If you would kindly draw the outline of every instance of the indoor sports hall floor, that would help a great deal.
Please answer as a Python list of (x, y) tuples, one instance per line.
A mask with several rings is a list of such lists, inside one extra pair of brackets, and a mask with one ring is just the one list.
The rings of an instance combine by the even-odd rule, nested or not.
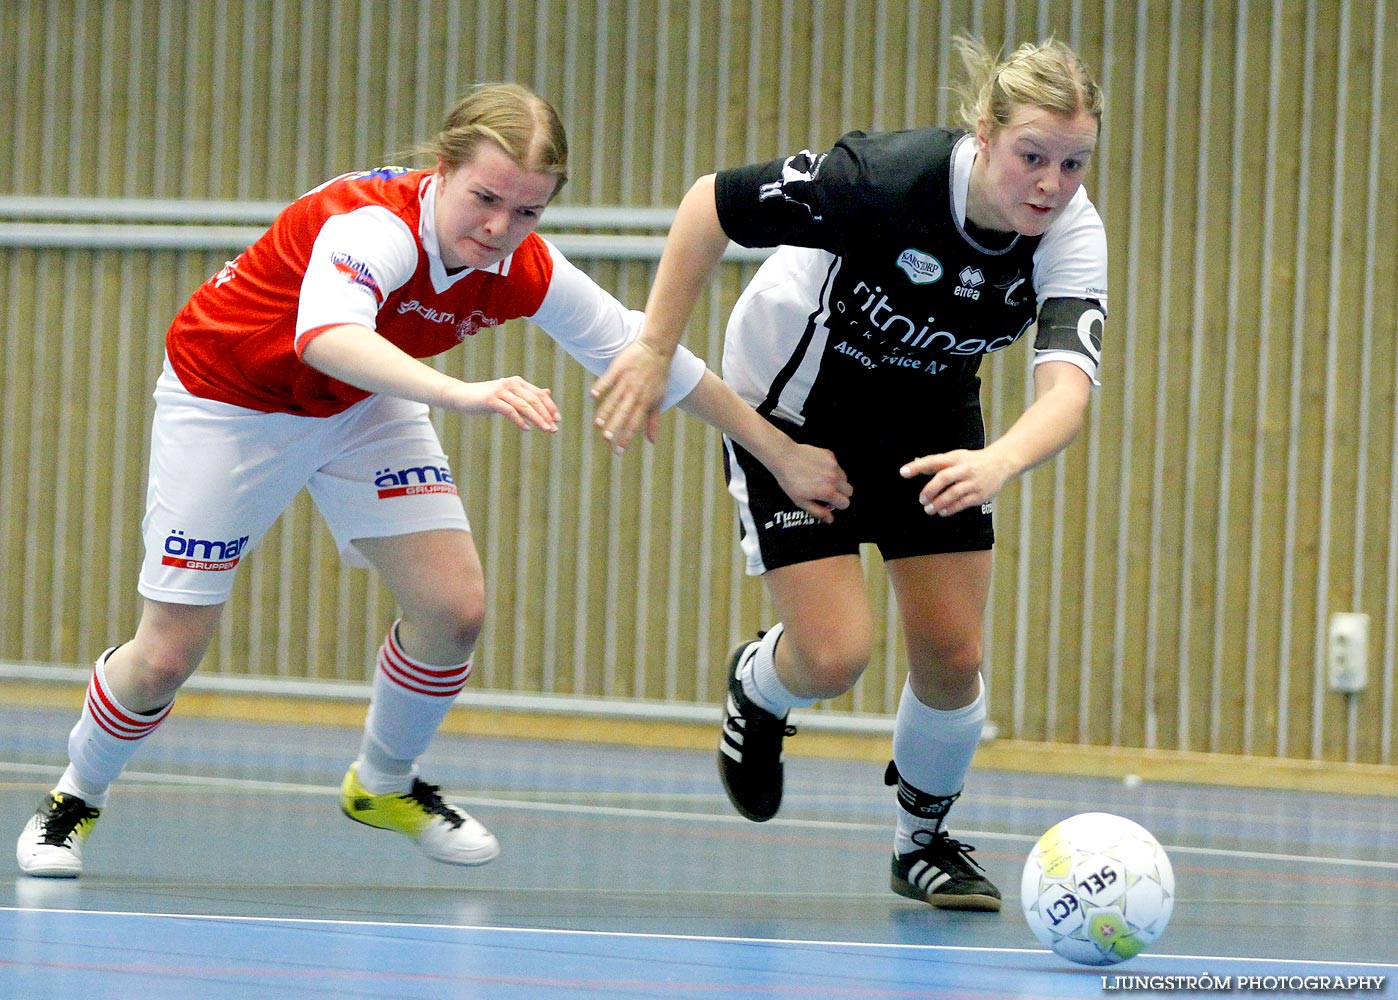
[[(1398, 799), (1259, 791), (976, 771), (953, 815), (953, 831), (971, 843), (1009, 903), (1000, 914), (946, 914), (891, 894), (887, 888), (891, 800), (878, 765), (788, 757), (788, 793), (781, 817), (760, 826), (735, 817), (723, 797), (710, 753), (441, 736), (428, 754), (425, 773), (497, 832), (504, 852), (483, 869), (454, 869), (424, 860), (405, 840), (346, 821), (338, 812), (336, 786), (359, 740), (351, 730), (174, 717), (132, 763), (87, 847), (87, 874), (78, 882), (12, 878), (0, 879), (0, 998), (65, 997), (213, 1000), (228, 998), (722, 998), (1099, 997), (1114, 991), (1102, 976), (1230, 976), (1237, 994), (1241, 977), (1304, 986), (1304, 976), (1384, 976), (1376, 997), (1398, 992)], [(1165, 845), (1175, 864), (1178, 896), (1171, 926), (1151, 952), (1110, 970), (1073, 966), (1037, 945), (1016, 901), (1022, 861), (1037, 835), (1062, 817), (1085, 810), (1119, 811), (1147, 825)], [(60, 769), (71, 712), (0, 707), (0, 829), (8, 846)]]

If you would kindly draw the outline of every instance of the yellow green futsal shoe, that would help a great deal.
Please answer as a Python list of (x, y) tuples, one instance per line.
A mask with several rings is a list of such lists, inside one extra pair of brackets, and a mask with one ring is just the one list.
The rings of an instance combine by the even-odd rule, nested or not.
[(433, 859), (448, 864), (472, 866), (485, 864), (499, 854), (499, 842), (483, 825), (462, 810), (449, 804), (440, 796), (438, 786), (427, 784), (415, 777), (408, 793), (373, 794), (363, 787), (358, 779), (356, 763), (349, 768), (342, 782), (341, 809), (347, 817), (365, 825), (401, 833), (414, 840), (422, 851)]
[(56, 791), (49, 793), (24, 828), (17, 843), (16, 854), (19, 867), (27, 875), (52, 878), (77, 878), (82, 872), (82, 847), (102, 810), (89, 806), (85, 800)]

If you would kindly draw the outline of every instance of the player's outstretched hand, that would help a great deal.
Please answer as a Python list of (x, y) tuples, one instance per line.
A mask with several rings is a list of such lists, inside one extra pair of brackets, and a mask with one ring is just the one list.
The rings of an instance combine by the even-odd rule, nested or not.
[(594, 424), (618, 455), (626, 449), (638, 433), (644, 431), (648, 439), (654, 442), (659, 424), (659, 414), (667, 384), (671, 357), (638, 338), (614, 358), (608, 369), (593, 385), (591, 395), (599, 402)]
[(772, 470), (784, 492), (803, 510), (828, 524), (834, 520), (834, 511), (846, 509), (850, 504), (853, 488), (833, 453), (825, 449), (803, 444), (793, 444), (783, 454)]
[(460, 383), (455, 397), (447, 403), (451, 408), (466, 413), (501, 414), (522, 430), (528, 430), (534, 427), (550, 432), (557, 431), (560, 412), (551, 397), (550, 390), (536, 386), (519, 376), (508, 376), (488, 381)]
[(928, 515), (949, 516), (973, 506), (983, 504), (994, 498), (1011, 475), (1012, 467), (988, 449), (971, 450), (961, 449), (944, 453), (922, 456), (902, 466), (900, 473), (905, 479), (925, 474), (931, 477), (920, 492), (919, 499)]

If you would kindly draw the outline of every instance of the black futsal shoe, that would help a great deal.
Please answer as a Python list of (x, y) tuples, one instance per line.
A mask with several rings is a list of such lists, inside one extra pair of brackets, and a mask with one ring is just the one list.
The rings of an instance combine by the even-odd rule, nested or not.
[(997, 912), (1001, 907), (1000, 891), (982, 874), (984, 870), (970, 855), (974, 848), (967, 844), (951, 839), (945, 831), (924, 830), (913, 832), (912, 839), (919, 848), (892, 858), (890, 887), (898, 895), (928, 903), (936, 908)]
[(778, 717), (755, 704), (744, 693), (738, 674), (739, 665), (755, 652), (756, 640), (741, 644), (733, 651), (728, 670), (728, 695), (725, 703), (718, 757), (720, 776), (729, 800), (740, 814), (751, 821), (762, 822), (773, 817), (779, 809), (783, 792), (783, 767), (782, 746), (784, 737), (796, 734), (796, 727), (787, 725), (786, 716)]

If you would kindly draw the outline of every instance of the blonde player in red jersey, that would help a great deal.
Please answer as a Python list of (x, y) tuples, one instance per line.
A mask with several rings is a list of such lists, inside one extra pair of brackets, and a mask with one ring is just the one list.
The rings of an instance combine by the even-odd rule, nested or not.
[[(165, 368), (157, 383), (140, 591), (144, 609), (134, 637), (98, 657), (80, 718), (68, 736), (69, 766), (20, 835), (16, 854), (21, 871), (34, 876), (77, 877), (82, 871), (82, 846), (127, 761), (170, 711), (177, 691), (199, 665), (231, 592), (235, 568), (302, 488), (309, 490), (347, 562), (377, 568), (402, 611), (379, 649), (361, 752), (343, 779), (341, 806), (350, 819), (408, 835), (430, 857), (449, 864), (478, 865), (495, 858), (500, 846), (488, 830), (418, 777), (416, 764), (466, 680), (485, 611), (483, 571), (448, 462), (429, 419), (429, 406), (506, 418), (522, 430), (556, 431), (561, 414), (548, 391), (516, 375), (468, 384), (421, 362), (512, 318), (529, 317), (596, 375), (636, 337), (642, 317), (599, 288), (534, 231), (567, 176), (567, 142), (557, 114), (545, 100), (515, 84), (478, 87), (451, 110), (441, 132), (419, 150), (435, 158), (435, 169), (386, 168), (337, 177), (289, 205), (263, 237), (199, 288), (168, 330)], [(681, 350), (671, 368), (664, 404), (680, 404), (762, 458), (797, 503), (821, 519), (848, 504), (849, 485), (830, 451), (796, 444), (746, 405), (695, 357)]]

